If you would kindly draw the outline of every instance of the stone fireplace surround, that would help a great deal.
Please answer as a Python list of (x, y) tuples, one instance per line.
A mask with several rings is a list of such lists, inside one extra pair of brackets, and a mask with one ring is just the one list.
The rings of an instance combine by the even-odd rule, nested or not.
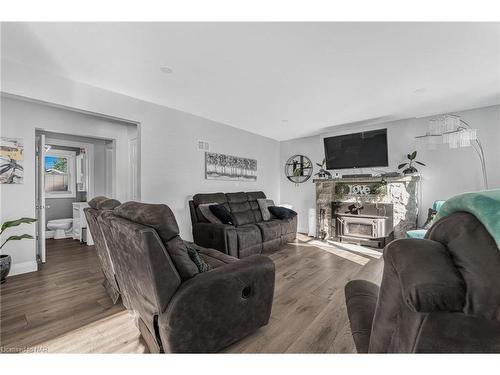
[[(332, 203), (340, 200), (344, 202), (381, 203), (389, 203), (393, 205), (393, 214), (394, 238), (404, 238), (407, 230), (416, 229), (418, 217), (418, 196), (419, 192), (420, 176), (416, 175), (411, 176), (389, 177), (337, 178), (339, 179), (318, 179), (314, 180), (316, 187), (316, 237), (321, 238), (324, 233), (326, 239), (336, 240), (335, 226), (332, 222)], [(335, 188), (336, 184), (349, 184), (358, 185), (381, 182), (386, 185), (386, 192), (382, 195), (346, 195), (339, 199), (335, 193)]]

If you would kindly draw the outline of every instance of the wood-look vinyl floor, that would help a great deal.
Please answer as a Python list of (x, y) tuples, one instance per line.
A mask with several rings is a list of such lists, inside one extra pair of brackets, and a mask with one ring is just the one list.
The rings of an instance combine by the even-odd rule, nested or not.
[[(146, 353), (147, 348), (135, 326), (133, 318), (120, 303), (113, 305), (102, 285), (103, 279), (95, 249), (72, 240), (47, 240), (47, 261), (37, 272), (9, 277), (6, 283), (0, 286), (0, 348), (2, 352), (97, 353)], [(356, 351), (350, 334), (344, 299), (344, 285), (349, 280), (357, 278), (380, 282), (382, 269), (381, 252), (352, 245), (327, 244), (299, 234), (299, 239), (276, 252), (268, 255), (276, 264), (276, 284), (273, 308), (269, 324), (223, 351), (229, 353), (352, 353)]]

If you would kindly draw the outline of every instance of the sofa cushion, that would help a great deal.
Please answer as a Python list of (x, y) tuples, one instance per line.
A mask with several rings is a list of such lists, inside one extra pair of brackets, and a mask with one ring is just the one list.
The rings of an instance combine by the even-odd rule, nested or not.
[(295, 211), (294, 211), (285, 207), (271, 206), (267, 209), (269, 209), (270, 213), (280, 219), (290, 219), (298, 215)]
[(263, 199), (257, 199), (257, 203), (258, 203), (262, 218), (263, 221), (267, 221), (271, 220), (271, 214), (268, 208), (275, 205), (273, 200), (269, 199), (261, 198)]
[(146, 226), (151, 227), (155, 230), (162, 241), (180, 276), (184, 280), (193, 276), (199, 272), (197, 267), (190, 257), (186, 246), (178, 235), (179, 231), (177, 223), (174, 215), (168, 206), (161, 204), (150, 204), (135, 202), (127, 202), (117, 207), (114, 211), (115, 215)]
[(250, 205), (247, 194), (242, 192), (237, 193), (230, 193), (226, 194), (227, 199), (231, 214), (234, 220), (234, 225), (239, 226), (247, 224), (255, 223), (256, 220)]
[(218, 220), (223, 224), (227, 224), (234, 225), (235, 221), (233, 215), (228, 211), (224, 205), (220, 204), (215, 204), (217, 205), (209, 205), (208, 207), (209, 209)]
[(248, 197), (247, 193), (241, 192), (237, 192), (233, 193), (227, 193), (225, 194), (227, 201), (229, 204), (236, 203), (248, 202)]
[(196, 213), (197, 219), (200, 222), (209, 222), (205, 217), (201, 211), (199, 206), (202, 204), (208, 204), (212, 203), (223, 204), (229, 211), (229, 206), (228, 206), (226, 197), (224, 193), (205, 193), (201, 194), (197, 194), (193, 196), (193, 202)]
[(277, 222), (280, 224), (281, 230), (281, 234), (282, 236), (288, 234), (297, 232), (296, 231), (296, 218), (291, 218), (293, 219), (273, 219), (272, 222)]
[(247, 248), (239, 249), (238, 252), (238, 257), (241, 259), (254, 255), (258, 255), (262, 253), (263, 249), (263, 243), (260, 243)]
[(256, 223), (256, 225), (260, 228), (263, 241), (264, 242), (270, 241), (272, 240), (279, 239), (281, 236), (281, 226), (279, 222), (273, 221), (267, 221), (269, 222), (264, 222)]
[(255, 219), (256, 224), (258, 222), (264, 221), (259, 204), (258, 203), (258, 199), (265, 199), (266, 195), (261, 191), (257, 191), (255, 192), (250, 192), (246, 193), (247, 195), (249, 204)]
[(266, 197), (265, 193), (261, 191), (257, 191), (253, 192), (248, 192), (246, 193), (249, 201), (256, 201), (259, 199), (265, 199)]
[(227, 202), (227, 199), (224, 193), (205, 193), (201, 194), (195, 194), (193, 197), (193, 201), (195, 205), (195, 206), (199, 206), (200, 204), (213, 203), (217, 203), (222, 204)]
[(199, 252), (200, 256), (213, 268), (215, 268), (231, 263), (238, 261), (238, 259), (234, 257), (225, 254), (217, 250), (206, 248), (200, 247)]
[(103, 210), (112, 210), (117, 207), (121, 205), (120, 201), (113, 199), (109, 198), (111, 199), (106, 199), (99, 202), (98, 201), (97, 207), (98, 209)]
[(219, 203), (203, 203), (205, 204), (200, 204), (198, 207), (202, 215), (208, 222), (213, 223), (221, 224), (222, 222), (218, 217), (214, 215), (212, 211), (210, 210), (209, 206), (213, 205), (217, 205)]
[(236, 210), (240, 210), (241, 209), (243, 211), (235, 211), (231, 210), (231, 213), (234, 219), (234, 225), (238, 226), (255, 223), (255, 218), (248, 202), (244, 203), (246, 204), (241, 204), (240, 208), (236, 208)]
[(256, 200), (254, 201), (249, 201), (250, 208), (254, 218), (254, 221), (255, 223), (264, 221), (262, 217), (261, 211), (257, 201)]
[(262, 237), (260, 229), (254, 224), (245, 224), (247, 225), (240, 226), (235, 228), (236, 230), (238, 245), (238, 249), (242, 249), (258, 245), (262, 243)]
[(164, 243), (173, 238), (179, 234), (179, 229), (174, 215), (170, 208), (163, 204), (151, 204), (135, 202), (126, 202), (115, 209), (114, 213), (118, 216), (140, 224), (154, 228)]

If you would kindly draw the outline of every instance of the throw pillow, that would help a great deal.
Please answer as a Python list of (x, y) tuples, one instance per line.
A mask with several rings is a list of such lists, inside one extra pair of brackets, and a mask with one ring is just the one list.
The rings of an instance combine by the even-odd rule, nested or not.
[(184, 241), (186, 245), (189, 257), (190, 257), (193, 262), (197, 267), (200, 273), (206, 272), (212, 269), (212, 268), (200, 255), (194, 244), (186, 241)]
[(268, 208), (268, 207), (273, 206), (274, 206), (274, 204), (273, 200), (269, 199), (261, 198), (263, 199), (257, 199), (257, 202), (259, 206), (263, 220), (268, 222), (271, 218), (271, 214)]
[(200, 204), (198, 207), (204, 218), (210, 222), (211, 223), (221, 224), (223, 222), (217, 218), (212, 212), (209, 207), (212, 205), (217, 205), (217, 203), (207, 203), (205, 204)]
[(225, 206), (221, 204), (216, 204), (218, 205), (210, 205), (209, 208), (212, 213), (224, 224), (227, 224), (234, 225), (234, 221), (232, 216)]
[(290, 209), (284, 207), (272, 206), (268, 207), (268, 208), (271, 214), (275, 216), (280, 219), (290, 219), (298, 215), (296, 212)]

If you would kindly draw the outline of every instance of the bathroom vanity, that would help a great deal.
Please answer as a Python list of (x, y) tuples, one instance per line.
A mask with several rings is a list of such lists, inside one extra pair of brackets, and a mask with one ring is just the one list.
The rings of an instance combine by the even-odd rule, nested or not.
[(89, 206), (87, 202), (73, 202), (73, 239), (76, 239), (83, 243), (85, 239), (88, 246), (94, 245), (90, 230), (86, 229), (88, 228), (87, 221), (85, 216), (84, 209)]

